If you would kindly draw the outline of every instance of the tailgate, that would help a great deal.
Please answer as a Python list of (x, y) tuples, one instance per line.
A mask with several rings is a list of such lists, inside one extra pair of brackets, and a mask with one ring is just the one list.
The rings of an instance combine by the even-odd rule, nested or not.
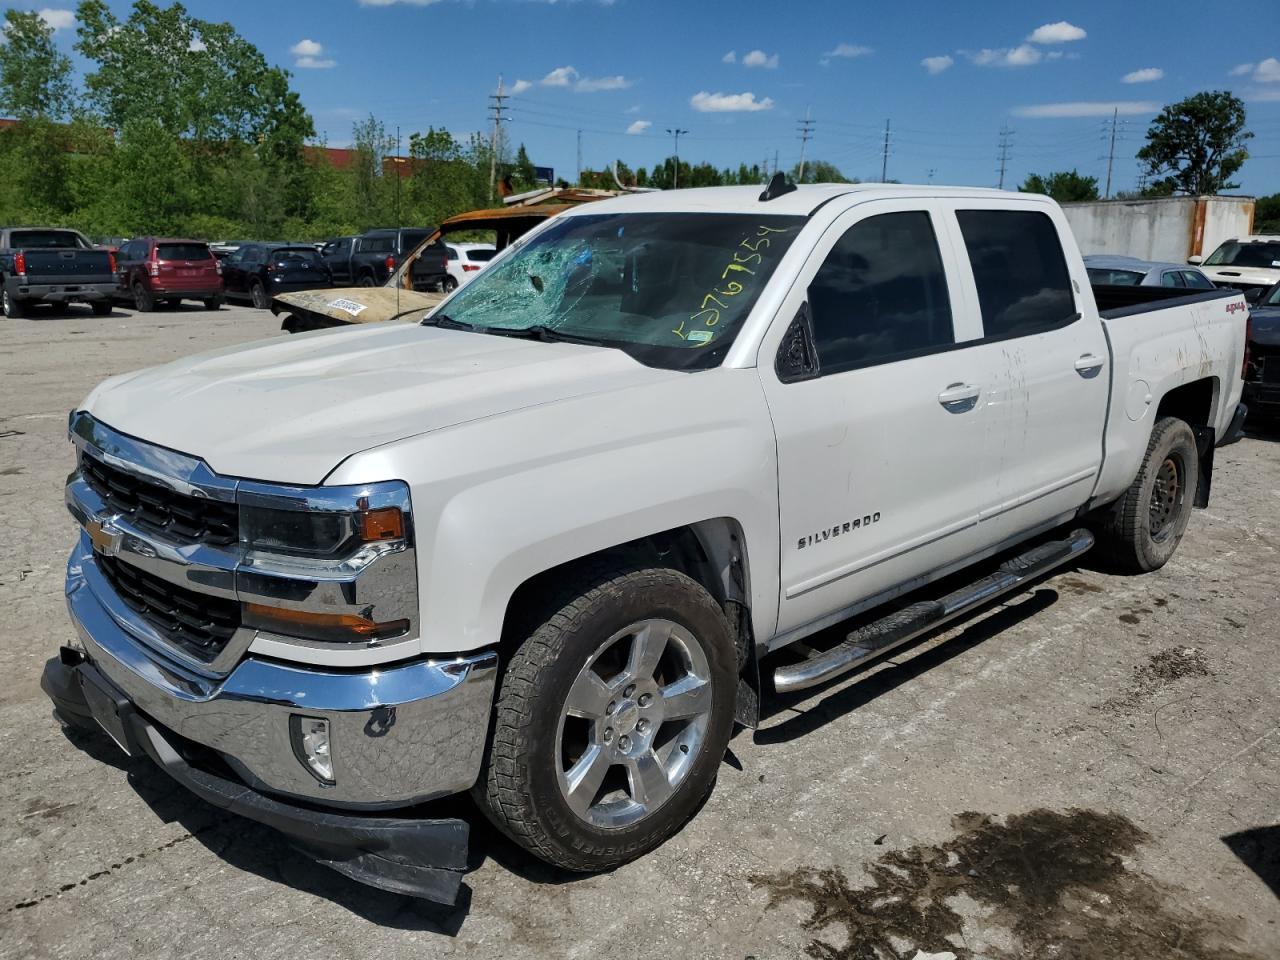
[(50, 282), (77, 281), (90, 281), (107, 282), (114, 280), (109, 252), (100, 250), (66, 249), (22, 250), (24, 257), (27, 282), (38, 283), (47, 278)]

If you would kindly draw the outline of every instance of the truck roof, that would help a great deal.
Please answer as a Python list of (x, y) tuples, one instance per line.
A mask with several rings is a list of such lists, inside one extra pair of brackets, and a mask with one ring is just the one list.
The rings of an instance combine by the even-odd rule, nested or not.
[(839, 196), (856, 195), (865, 200), (911, 196), (940, 197), (950, 196), (1003, 198), (1039, 196), (978, 187), (943, 187), (931, 185), (861, 183), (857, 184), (808, 184), (768, 201), (759, 200), (764, 185), (697, 188), (629, 194), (584, 205), (563, 215), (590, 215), (596, 212), (708, 212), (809, 215), (820, 205)]

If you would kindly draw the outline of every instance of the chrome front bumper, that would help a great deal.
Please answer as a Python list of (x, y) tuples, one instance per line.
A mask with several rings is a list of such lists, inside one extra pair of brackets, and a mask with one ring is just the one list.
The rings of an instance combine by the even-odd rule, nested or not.
[[(377, 809), (400, 807), (469, 789), (478, 775), (489, 721), (498, 659), (493, 653), (348, 671), (288, 665), (249, 656), (220, 678), (194, 672), (161, 657), (146, 639), (151, 628), (122, 603), (98, 568), (88, 534), (82, 534), (69, 559), (65, 590), (69, 612), (78, 632), (86, 659), (145, 716), (181, 737), (217, 751), (246, 784), (255, 789), (337, 807)], [(296, 756), (290, 733), (291, 714), (329, 720), (335, 784), (321, 784)]]

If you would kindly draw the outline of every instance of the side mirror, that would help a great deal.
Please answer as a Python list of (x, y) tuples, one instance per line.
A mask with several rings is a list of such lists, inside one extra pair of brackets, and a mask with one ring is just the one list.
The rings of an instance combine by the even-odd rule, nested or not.
[(1265, 288), (1259, 287), (1255, 287), (1245, 290), (1243, 294), (1246, 302), (1251, 305), (1256, 305), (1262, 298)]
[(1203, 255), (1193, 255), (1187, 258), (1187, 263), (1191, 265), (1199, 265), (1203, 263), (1204, 259)]

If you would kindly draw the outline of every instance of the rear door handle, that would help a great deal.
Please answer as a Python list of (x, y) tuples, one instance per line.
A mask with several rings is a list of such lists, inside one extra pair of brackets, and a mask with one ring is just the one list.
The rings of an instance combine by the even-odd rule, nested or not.
[(938, 395), (938, 402), (950, 412), (956, 413), (968, 412), (974, 408), (981, 393), (982, 388), (963, 383), (952, 383)]
[(1092, 354), (1084, 354), (1075, 361), (1074, 367), (1076, 371), (1086, 378), (1090, 378), (1096, 375), (1100, 370), (1105, 362), (1103, 358)]

